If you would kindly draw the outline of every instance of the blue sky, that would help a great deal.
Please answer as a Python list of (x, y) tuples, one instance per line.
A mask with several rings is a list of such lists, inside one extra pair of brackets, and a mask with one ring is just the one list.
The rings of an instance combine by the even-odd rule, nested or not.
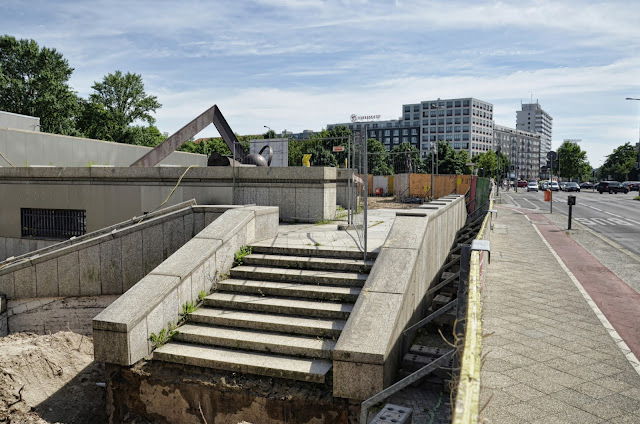
[[(604, 2), (563, 0), (501, 1), (321, 1), (317, 0), (197, 1), (31, 1), (1, 0), (0, 5), (0, 33), (36, 40), (40, 45), (58, 49), (75, 69), (70, 85), (84, 98), (91, 92), (92, 83), (117, 70), (142, 74), (147, 92), (157, 96), (163, 107), (155, 114), (160, 131), (172, 133), (212, 105), (217, 103), (234, 131), (241, 134), (263, 133), (265, 124), (278, 132), (285, 129), (297, 132), (307, 129), (318, 130), (330, 123), (347, 122), (351, 114), (380, 114), (382, 119), (399, 118), (402, 104), (437, 98), (474, 97), (494, 104), (495, 123), (513, 128), (520, 102), (538, 101), (553, 118), (554, 149), (566, 138), (579, 139), (593, 167), (621, 143), (638, 141), (640, 126), (640, 101), (624, 101), (625, 97), (640, 97), (640, 4), (637, 0)], [(198, 136), (218, 135), (212, 125)]]

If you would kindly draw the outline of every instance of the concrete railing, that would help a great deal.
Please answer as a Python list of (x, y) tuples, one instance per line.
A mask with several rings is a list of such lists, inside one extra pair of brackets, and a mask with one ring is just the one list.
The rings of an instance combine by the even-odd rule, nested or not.
[(152, 352), (151, 333), (157, 334), (171, 322), (176, 323), (179, 319), (183, 306), (188, 302), (196, 302), (201, 291), (208, 293), (221, 275), (229, 272), (236, 252), (244, 245), (276, 236), (278, 224), (278, 207), (249, 206), (226, 212), (144, 277), (93, 320), (94, 353), (96, 360), (112, 364), (131, 365)]
[(458, 230), (465, 225), (466, 215), (464, 196), (448, 196), (417, 209), (398, 212), (389, 234), (380, 251), (362, 292), (336, 345), (333, 357), (334, 381), (334, 396), (358, 400), (364, 400), (376, 394), (393, 383), (401, 349), (403, 330), (423, 316), (426, 303), (425, 295), (447, 257)]
[(242, 208), (242, 206), (198, 206), (190, 203), (184, 207), (158, 211), (138, 223), (142, 217), (135, 218), (124, 223), (46, 248), (7, 262), (0, 269), (0, 294), (6, 295), (9, 300), (24, 298), (89, 296), (122, 294), (182, 246), (196, 234), (229, 209)]

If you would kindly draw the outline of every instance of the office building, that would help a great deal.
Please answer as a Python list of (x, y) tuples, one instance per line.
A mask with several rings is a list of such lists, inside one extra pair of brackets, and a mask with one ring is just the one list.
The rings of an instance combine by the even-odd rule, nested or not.
[(506, 155), (514, 169), (508, 171), (508, 178), (528, 180), (539, 178), (541, 165), (547, 162), (541, 162), (540, 156), (541, 142), (541, 135), (515, 129), (495, 124), (493, 131), (494, 145), (493, 150), (497, 151), (499, 147), (502, 154)]
[(541, 108), (540, 104), (537, 101), (536, 103), (524, 104), (520, 105), (522, 110), (516, 112), (516, 130), (524, 131), (541, 135), (541, 149), (540, 153), (541, 159), (541, 164), (546, 164), (546, 154), (552, 150), (552, 132), (553, 118)]

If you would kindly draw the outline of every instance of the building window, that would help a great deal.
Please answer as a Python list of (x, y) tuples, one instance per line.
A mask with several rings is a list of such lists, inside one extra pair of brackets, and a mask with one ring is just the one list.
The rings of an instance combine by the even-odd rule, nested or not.
[(390, 130), (385, 130), (384, 133), (385, 136), (390, 136)]
[(86, 210), (41, 209), (21, 208), (21, 235), (24, 237), (62, 239), (68, 239), (75, 236), (76, 237), (86, 234)]

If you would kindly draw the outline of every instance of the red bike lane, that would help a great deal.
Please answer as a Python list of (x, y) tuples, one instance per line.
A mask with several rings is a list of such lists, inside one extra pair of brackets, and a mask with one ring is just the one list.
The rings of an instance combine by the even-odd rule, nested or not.
[(636, 357), (640, 359), (640, 295), (580, 245), (567, 235), (544, 215), (521, 210), (535, 224), (545, 224), (535, 226), (580, 283)]

